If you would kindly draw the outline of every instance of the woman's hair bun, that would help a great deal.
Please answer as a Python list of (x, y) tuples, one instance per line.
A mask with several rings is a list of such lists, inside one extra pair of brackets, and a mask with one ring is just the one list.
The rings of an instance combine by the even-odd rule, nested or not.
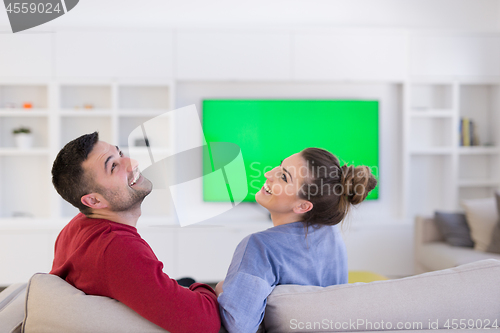
[(359, 166), (357, 167), (345, 165), (341, 167), (341, 182), (343, 193), (351, 204), (355, 205), (360, 203), (367, 197), (368, 193), (376, 187), (377, 181), (371, 172), (370, 168), (366, 166)]
[(309, 171), (308, 177), (304, 178), (304, 183), (299, 194), (300, 198), (309, 201), (313, 204), (313, 208), (307, 212), (303, 214), (302, 218), (304, 223), (308, 226), (336, 225), (342, 221), (352, 206), (360, 203), (365, 199), (369, 192), (376, 187), (377, 181), (373, 175), (369, 167), (365, 166), (354, 167), (345, 165), (341, 167), (339, 159), (331, 153), (321, 148), (306, 148), (300, 153), (306, 164)]

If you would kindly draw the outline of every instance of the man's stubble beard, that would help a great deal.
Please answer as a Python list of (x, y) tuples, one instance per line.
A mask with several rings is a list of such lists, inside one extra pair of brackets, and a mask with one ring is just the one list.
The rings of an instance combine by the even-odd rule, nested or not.
[(130, 195), (126, 198), (121, 197), (119, 193), (105, 188), (99, 188), (97, 193), (101, 193), (106, 200), (108, 201), (110, 210), (116, 212), (122, 212), (130, 210), (135, 208), (139, 205), (140, 206), (147, 195), (151, 193), (152, 189), (152, 183), (147, 179), (145, 177), (143, 182), (148, 182), (150, 186), (147, 188), (126, 192)]

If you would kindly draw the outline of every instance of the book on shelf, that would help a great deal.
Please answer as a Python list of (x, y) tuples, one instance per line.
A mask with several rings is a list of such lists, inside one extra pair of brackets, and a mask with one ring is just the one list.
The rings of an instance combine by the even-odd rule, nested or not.
[(460, 119), (459, 129), (460, 135), (460, 143), (459, 141), (460, 146), (479, 146), (479, 141), (477, 133), (476, 123), (469, 118), (465, 117)]

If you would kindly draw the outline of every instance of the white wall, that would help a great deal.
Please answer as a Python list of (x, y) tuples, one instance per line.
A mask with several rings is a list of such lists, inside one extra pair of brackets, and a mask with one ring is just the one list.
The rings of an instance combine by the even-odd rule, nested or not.
[[(394, 276), (412, 274), (412, 222), (400, 220), (401, 138), (401, 84), (409, 73), (413, 75), (500, 75), (500, 53), (498, 37), (470, 38), (470, 32), (481, 30), (500, 31), (500, 0), (297, 0), (214, 1), (194, 0), (177, 1), (147, 0), (136, 2), (121, 0), (83, 0), (70, 13), (24, 34), (0, 34), (0, 78), (98, 77), (111, 80), (117, 77), (172, 78), (178, 80), (176, 107), (198, 104), (203, 97), (316, 98), (367, 98), (380, 100), (380, 200), (365, 203), (353, 214), (349, 228), (345, 234), (351, 269), (368, 269)], [(0, 248), (0, 255), (13, 267), (25, 257), (37, 252), (32, 262), (40, 262), (39, 266), (25, 267), (23, 278), (28, 277), (33, 269), (49, 265), (54, 234), (37, 237), (37, 232), (1, 232), (0, 238), (19, 244), (37, 244), (43, 251), (27, 246), (24, 251)], [(462, 30), (468, 34), (452, 39), (433, 39), (434, 30), (428, 33), (431, 39), (414, 39), (421, 48), (408, 67), (406, 30), (393, 31), (393, 27), (424, 31), (428, 29)], [(218, 218), (230, 223), (243, 215), (265, 219), (266, 214), (253, 205), (242, 205)], [(153, 230), (144, 233), (164, 253), (172, 251)], [(193, 269), (184, 264), (196, 261), (177, 259), (166, 269), (180, 271)], [(10, 31), (6, 12), (0, 9), (0, 31)], [(178, 128), (178, 140), (189, 140), (189, 130)], [(219, 268), (226, 267), (230, 258), (229, 254), (217, 263)], [(185, 229), (181, 236), (193, 241), (189, 234), (202, 232)], [(54, 30), (57, 34), (37, 34), (32, 32)], [(204, 253), (207, 263), (216, 251)], [(231, 244), (244, 235), (236, 232)], [(334, 27), (348, 27), (340, 32)], [(195, 252), (185, 252), (188, 258)]]
[(500, 76), (500, 38), (498, 35), (488, 34), (481, 35), (448, 33), (438, 35), (434, 33), (420, 33), (412, 35), (410, 46), (410, 52), (412, 55), (410, 62), (410, 75), (459, 76)]
[[(85, 28), (126, 28), (190, 27), (224, 26), (233, 28), (239, 26), (261, 27), (282, 26), (295, 27), (318, 26), (340, 26), (424, 28), (443, 29), (490, 30), (500, 28), (500, 11), (499, 0), (323, 0), (262, 0), (244, 1), (222, 0), (179, 0), (175, 1), (155, 0), (144, 0), (140, 2), (128, 0), (86, 0), (79, 2), (77, 6), (67, 14), (36, 29)], [(0, 26), (8, 30), (9, 25), (6, 11), (0, 10)]]

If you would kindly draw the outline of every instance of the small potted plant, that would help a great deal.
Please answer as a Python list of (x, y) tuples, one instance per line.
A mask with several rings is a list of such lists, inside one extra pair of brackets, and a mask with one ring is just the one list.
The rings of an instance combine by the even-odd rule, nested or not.
[(33, 139), (32, 135), (31, 130), (30, 128), (24, 126), (20, 126), (20, 127), (13, 129), (13, 133), (17, 147), (21, 149), (28, 149), (32, 147), (33, 143)]

